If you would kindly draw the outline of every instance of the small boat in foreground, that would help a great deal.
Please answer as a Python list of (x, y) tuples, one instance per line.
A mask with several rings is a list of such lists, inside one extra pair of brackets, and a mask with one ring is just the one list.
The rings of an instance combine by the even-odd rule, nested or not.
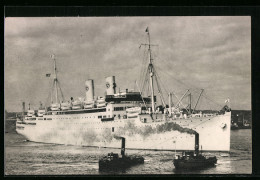
[(103, 157), (99, 160), (99, 170), (101, 171), (112, 170), (116, 170), (128, 168), (134, 165), (141, 164), (145, 163), (144, 162), (144, 158), (142, 156), (136, 155), (131, 155), (129, 156), (125, 155), (125, 138), (121, 137), (122, 138), (121, 153), (121, 157), (116, 153), (110, 152), (112, 153), (108, 153), (108, 155)]
[(173, 163), (176, 169), (190, 169), (203, 168), (211, 166), (213, 166), (217, 163), (217, 159), (216, 156), (210, 157), (206, 157), (202, 155), (199, 151), (199, 135), (197, 132), (195, 135), (195, 151), (193, 152), (183, 152), (181, 158), (179, 155), (174, 158)]

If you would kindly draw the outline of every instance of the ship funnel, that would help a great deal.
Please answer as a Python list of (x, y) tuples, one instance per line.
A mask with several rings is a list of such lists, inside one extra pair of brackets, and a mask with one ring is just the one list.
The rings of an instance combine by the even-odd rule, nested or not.
[(121, 137), (122, 138), (121, 151), (121, 155), (124, 156), (125, 156), (125, 138)]
[(195, 154), (198, 155), (199, 153), (199, 134), (197, 133), (195, 133)]
[(106, 91), (107, 95), (114, 95), (116, 93), (116, 89), (115, 76), (110, 76), (112, 77), (107, 77), (106, 80)]
[(90, 79), (85, 82), (86, 96), (86, 101), (93, 101), (94, 99), (94, 81), (91, 79)]
[(25, 112), (25, 102), (22, 102), (22, 105), (23, 109), (22, 107), (23, 111), (22, 116), (24, 117), (22, 117), (24, 120)]

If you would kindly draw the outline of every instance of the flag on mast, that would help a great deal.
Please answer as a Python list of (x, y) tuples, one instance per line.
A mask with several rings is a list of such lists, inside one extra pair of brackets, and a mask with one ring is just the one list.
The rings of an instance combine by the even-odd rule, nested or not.
[(226, 103), (230, 102), (230, 99), (229, 98), (225, 100), (225, 104)]
[(146, 32), (150, 33), (149, 32), (148, 26), (145, 31)]
[(56, 57), (54, 56), (56, 55), (52, 54), (50, 55), (51, 59), (54, 59)]

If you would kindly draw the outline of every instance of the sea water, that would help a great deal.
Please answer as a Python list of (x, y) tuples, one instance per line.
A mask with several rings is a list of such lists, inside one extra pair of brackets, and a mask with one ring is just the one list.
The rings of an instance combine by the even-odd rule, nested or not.
[(243, 129), (231, 131), (231, 149), (230, 153), (210, 152), (203, 152), (204, 155), (209, 156), (216, 156), (218, 160), (216, 166), (200, 170), (177, 170), (174, 168), (173, 161), (175, 154), (174, 150), (172, 151), (159, 151), (137, 150), (126, 150), (126, 154), (137, 154), (142, 155), (145, 159), (144, 164), (134, 166), (123, 171), (105, 172), (99, 172), (98, 163), (99, 158), (110, 152), (112, 152), (120, 154), (120, 149), (116, 149), (92, 147), (72, 146), (49, 144), (30, 142), (26, 141), (24, 137), (12, 131), (5, 133), (5, 175), (86, 175), (121, 174), (199, 174), (252, 174), (252, 146), (251, 129)]

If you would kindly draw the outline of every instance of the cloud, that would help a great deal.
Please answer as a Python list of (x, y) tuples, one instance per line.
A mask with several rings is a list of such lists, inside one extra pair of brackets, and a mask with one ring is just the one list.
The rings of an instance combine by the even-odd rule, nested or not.
[(144, 70), (144, 65), (147, 61), (142, 60), (144, 47), (137, 49), (141, 43), (147, 43), (146, 27), (149, 26), (152, 44), (160, 45), (153, 47), (152, 54), (154, 58), (154, 63), (157, 68), (162, 80), (169, 90), (184, 91), (187, 87), (206, 88), (220, 104), (226, 97), (236, 100), (232, 108), (251, 109), (251, 30), (250, 17), (205, 17), (198, 17), (66, 17), (26, 18), (5, 18), (5, 105), (7, 109), (15, 110), (20, 108), (18, 101), (22, 100), (33, 103), (38, 108), (38, 101), (44, 101), (48, 96), (50, 79), (44, 77), (46, 73), (52, 73), (53, 66), (49, 54), (55, 54), (59, 72), (58, 76), (66, 98), (84, 96), (84, 81), (88, 79), (95, 79), (95, 95), (103, 95), (105, 88), (105, 76), (115, 75), (118, 86), (121, 90), (127, 88), (133, 89), (135, 80), (139, 80), (140, 72)]

